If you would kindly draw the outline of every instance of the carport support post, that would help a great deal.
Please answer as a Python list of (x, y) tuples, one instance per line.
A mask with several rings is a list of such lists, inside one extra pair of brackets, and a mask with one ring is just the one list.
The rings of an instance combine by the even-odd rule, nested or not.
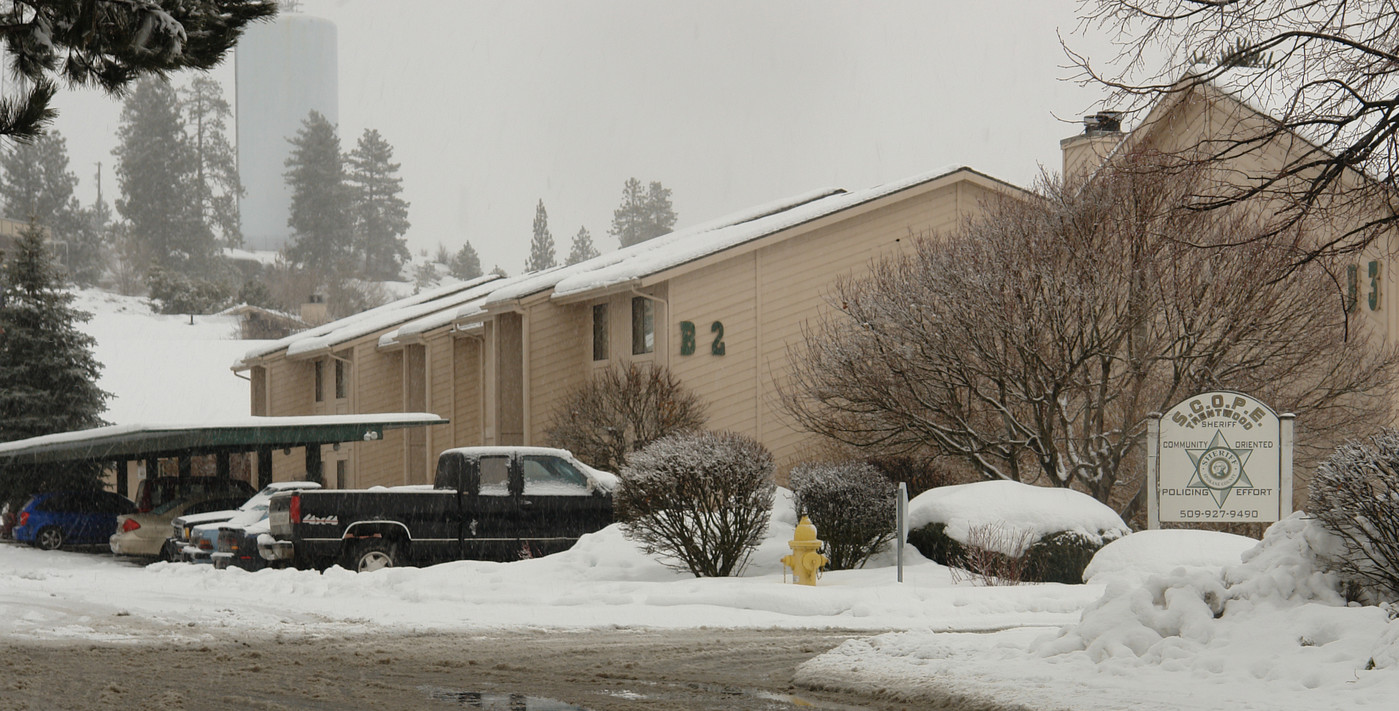
[(231, 477), (230, 454), (227, 452), (218, 452), (215, 454), (216, 462), (216, 477), (222, 479), (228, 479)]
[(160, 468), (159, 459), (155, 457), (148, 457), (145, 461), (145, 477), (152, 479), (159, 476)]
[(271, 484), (273, 480), (273, 456), (271, 447), (260, 447), (257, 451), (258, 473), (258, 486), (259, 490)]
[(321, 444), (318, 442), (305, 445), (306, 472), (307, 480), (317, 483), (323, 483)]
[(128, 483), (129, 460), (122, 459), (116, 462), (116, 491), (118, 495), (129, 498), (128, 493), (129, 488)]
[(182, 493), (184, 484), (192, 475), (192, 456), (187, 453), (181, 453), (178, 459), (178, 474), (180, 481)]

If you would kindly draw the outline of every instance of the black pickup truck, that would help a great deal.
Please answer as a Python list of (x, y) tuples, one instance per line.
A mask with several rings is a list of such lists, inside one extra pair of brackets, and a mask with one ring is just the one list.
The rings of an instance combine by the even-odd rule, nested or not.
[(324, 569), (336, 564), (355, 571), (465, 559), (508, 561), (544, 555), (569, 548), (581, 535), (599, 530), (613, 521), (612, 492), (618, 479), (614, 475), (592, 469), (564, 450), (530, 447), (475, 447), (448, 450), (439, 455), (434, 486), (379, 487), (365, 490), (312, 490), (273, 495), (269, 504), (270, 533), (259, 538), (258, 551), (263, 559), (304, 569)]

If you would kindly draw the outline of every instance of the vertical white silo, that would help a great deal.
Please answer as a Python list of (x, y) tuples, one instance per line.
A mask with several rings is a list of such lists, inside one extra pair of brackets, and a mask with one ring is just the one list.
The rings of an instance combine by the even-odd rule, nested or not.
[(253, 23), (235, 48), (237, 149), (240, 177), (246, 191), (239, 204), (242, 231), (247, 249), (276, 250), (287, 245), (291, 231), (287, 225), (290, 197), (283, 175), (290, 146), (287, 140), (295, 135), (312, 109), (338, 124), (337, 29), (331, 21), (299, 14), (281, 14), (272, 23)]

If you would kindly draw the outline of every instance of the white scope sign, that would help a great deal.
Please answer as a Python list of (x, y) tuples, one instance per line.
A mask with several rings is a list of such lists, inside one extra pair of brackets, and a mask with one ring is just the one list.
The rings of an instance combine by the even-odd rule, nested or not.
[(1282, 491), (1283, 442), (1279, 416), (1266, 405), (1250, 396), (1233, 392), (1210, 392), (1191, 397), (1172, 408), (1161, 418), (1159, 437), (1159, 470), (1156, 501), (1161, 522), (1274, 522), (1282, 516)]

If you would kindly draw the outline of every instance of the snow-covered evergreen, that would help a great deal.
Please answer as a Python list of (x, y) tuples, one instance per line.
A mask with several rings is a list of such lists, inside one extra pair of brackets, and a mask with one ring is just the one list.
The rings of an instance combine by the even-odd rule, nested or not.
[[(89, 316), (72, 307), (73, 295), (64, 290), (60, 271), (47, 250), (43, 231), (32, 223), (16, 240), (14, 260), (6, 266), (0, 318), (0, 441), (11, 441), (48, 434), (89, 428), (106, 424), (101, 417), (109, 395), (97, 386), (100, 365), (93, 356), (94, 339), (76, 327)], [(66, 462), (62, 467), (10, 467), (0, 479), (0, 501), (12, 501), (41, 489), (96, 486), (98, 468)]]

